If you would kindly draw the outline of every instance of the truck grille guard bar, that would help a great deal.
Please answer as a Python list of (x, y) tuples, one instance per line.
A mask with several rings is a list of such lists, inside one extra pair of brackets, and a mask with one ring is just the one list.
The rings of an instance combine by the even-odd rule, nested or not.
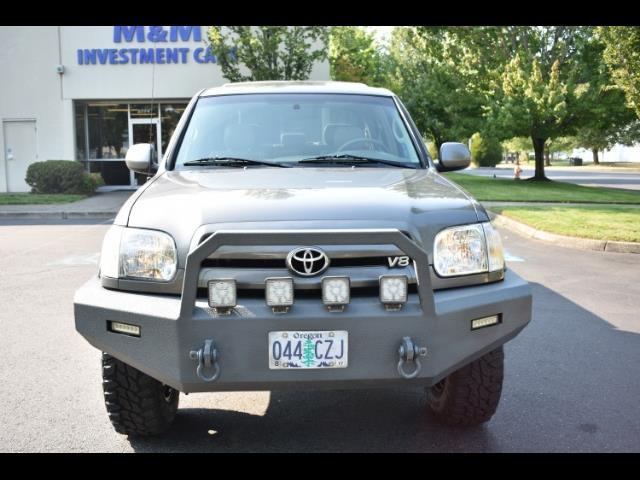
[(398, 229), (348, 229), (286, 230), (226, 230), (222, 229), (215, 232), (190, 252), (187, 257), (185, 269), (179, 318), (186, 319), (192, 316), (197, 296), (199, 273), (203, 261), (219, 248), (224, 245), (247, 246), (294, 244), (301, 245), (359, 245), (392, 244), (401, 250), (413, 260), (417, 279), (420, 304), (425, 315), (435, 316), (435, 306), (429, 271), (429, 258), (428, 253)]

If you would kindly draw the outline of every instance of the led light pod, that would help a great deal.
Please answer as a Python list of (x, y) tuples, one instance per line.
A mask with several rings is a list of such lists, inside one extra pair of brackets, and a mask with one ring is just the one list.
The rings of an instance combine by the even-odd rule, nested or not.
[(235, 279), (215, 279), (208, 282), (208, 292), (209, 306), (216, 309), (216, 313), (227, 314), (236, 306), (237, 300), (237, 291)]
[(407, 301), (408, 281), (407, 277), (403, 275), (398, 276), (394, 275), (384, 275), (379, 277), (380, 300), (388, 311), (400, 310)]
[(322, 296), (323, 302), (331, 312), (336, 312), (343, 311), (350, 302), (350, 281), (349, 277), (324, 277), (322, 280)]
[(267, 305), (271, 307), (274, 313), (286, 313), (294, 303), (294, 292), (293, 279), (290, 277), (273, 277), (265, 279), (265, 296)]

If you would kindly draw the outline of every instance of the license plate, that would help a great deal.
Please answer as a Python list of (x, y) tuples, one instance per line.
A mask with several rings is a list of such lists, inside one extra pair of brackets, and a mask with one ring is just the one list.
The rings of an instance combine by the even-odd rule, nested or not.
[(346, 368), (348, 364), (348, 331), (281, 331), (277, 332), (269, 332), (269, 369), (310, 369), (333, 368)]

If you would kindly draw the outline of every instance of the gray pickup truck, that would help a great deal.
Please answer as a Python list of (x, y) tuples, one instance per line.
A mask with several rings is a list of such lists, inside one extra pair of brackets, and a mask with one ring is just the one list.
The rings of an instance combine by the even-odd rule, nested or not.
[(193, 97), (176, 128), (163, 158), (157, 162), (151, 144), (132, 145), (126, 156), (128, 168), (151, 177), (124, 205), (104, 238), (98, 275), (80, 288), (74, 298), (76, 329), (102, 353), (103, 386), (107, 410), (116, 431), (130, 435), (152, 435), (165, 431), (177, 415), (179, 392), (195, 392), (412, 386), (426, 389), (427, 407), (435, 417), (453, 425), (470, 426), (489, 421), (498, 406), (503, 383), (504, 343), (516, 336), (532, 318), (530, 285), (505, 266), (501, 241), (484, 208), (465, 191), (438, 173), (468, 167), (471, 155), (463, 143), (443, 143), (437, 162), (430, 158), (418, 131), (401, 101), (388, 90), (341, 82), (248, 82), (203, 90)]

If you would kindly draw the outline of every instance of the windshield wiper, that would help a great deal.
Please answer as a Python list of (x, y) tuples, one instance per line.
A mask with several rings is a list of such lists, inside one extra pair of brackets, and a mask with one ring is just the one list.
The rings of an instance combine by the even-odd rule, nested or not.
[(187, 166), (236, 166), (240, 167), (248, 165), (259, 165), (272, 166), (286, 168), (291, 166), (278, 163), (234, 157), (219, 156), (213, 157), (203, 158), (186, 162), (182, 165)]
[(356, 155), (346, 154), (341, 154), (339, 155), (324, 155), (302, 159), (296, 163), (300, 163), (316, 164), (321, 163), (350, 164), (380, 164), (404, 168), (418, 168), (415, 166), (403, 163)]

